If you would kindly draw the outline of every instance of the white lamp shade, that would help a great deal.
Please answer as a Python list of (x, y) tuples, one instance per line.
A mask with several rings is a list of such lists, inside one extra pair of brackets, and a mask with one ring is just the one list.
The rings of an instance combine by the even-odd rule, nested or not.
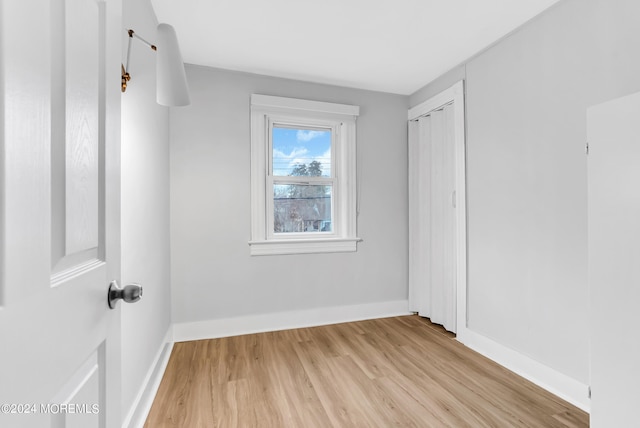
[(175, 31), (171, 25), (160, 23), (157, 28), (157, 58), (156, 62), (157, 82), (157, 102), (162, 105), (167, 106), (183, 106), (191, 104), (184, 66)]

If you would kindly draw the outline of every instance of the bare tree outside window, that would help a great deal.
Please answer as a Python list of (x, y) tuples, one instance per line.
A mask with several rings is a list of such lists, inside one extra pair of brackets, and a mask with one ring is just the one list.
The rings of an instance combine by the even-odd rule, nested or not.
[[(281, 127), (274, 127), (272, 133), (272, 174), (277, 178), (273, 183), (274, 233), (299, 233), (332, 232), (332, 193), (333, 187), (331, 165), (332, 138), (330, 129), (297, 129)], [(304, 177), (313, 178), (305, 181)]]

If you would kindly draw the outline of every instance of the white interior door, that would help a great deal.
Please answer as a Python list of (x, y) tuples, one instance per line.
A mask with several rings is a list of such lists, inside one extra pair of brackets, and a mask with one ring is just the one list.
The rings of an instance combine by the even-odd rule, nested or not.
[(421, 304), (418, 313), (423, 316), (430, 318), (432, 322), (440, 324), (450, 331), (456, 332), (456, 261), (455, 210), (454, 194), (455, 189), (454, 135), (453, 104), (448, 104), (418, 119), (418, 141), (420, 153), (420, 175), (422, 179), (417, 187), (424, 201), (421, 220), (422, 224), (421, 228), (426, 229), (424, 237), (426, 250), (423, 261), (426, 272)]
[[(464, 204), (458, 206), (460, 197), (464, 198), (464, 141), (463, 130), (456, 121), (462, 102), (455, 98), (456, 91), (462, 90), (460, 85), (411, 110), (417, 111), (416, 118), (409, 117), (409, 245), (410, 261), (409, 265), (410, 309), (453, 332), (457, 332), (459, 315), (463, 317), (462, 328), (465, 324), (466, 305), (460, 305), (460, 301), (466, 299), (466, 262), (465, 229), (460, 225), (465, 221)], [(462, 277), (462, 284), (457, 282)]]
[(640, 390), (637, 385), (640, 378), (640, 148), (640, 93), (590, 108), (588, 112), (588, 137), (589, 145), (588, 168), (588, 205), (590, 318), (591, 398), (591, 427), (598, 428), (638, 426), (638, 405), (640, 401)]
[(120, 91), (121, 0), (13, 0), (0, 3), (0, 89), (2, 96), (0, 115), (1, 150), (0, 251), (0, 427), (115, 427), (120, 425), (119, 310), (109, 310), (106, 298), (110, 280), (119, 278), (120, 239), (119, 198)]

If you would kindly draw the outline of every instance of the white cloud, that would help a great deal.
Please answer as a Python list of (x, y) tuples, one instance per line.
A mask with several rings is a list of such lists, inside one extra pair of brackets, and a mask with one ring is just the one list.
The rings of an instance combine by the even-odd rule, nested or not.
[(295, 148), (290, 152), (292, 153), (287, 154), (277, 149), (273, 149), (273, 158), (276, 159), (283, 159), (290, 160), (295, 158), (298, 157), (306, 155), (308, 153), (308, 149), (303, 147), (299, 148)]
[(307, 148), (302, 147), (300, 148), (295, 148), (288, 154), (280, 150), (274, 149), (273, 152), (273, 164), (274, 174), (279, 175), (288, 175), (296, 164), (306, 163), (304, 159), (308, 152)]
[(300, 142), (307, 142), (326, 133), (327, 131), (302, 130), (298, 130), (296, 134), (297, 141)]

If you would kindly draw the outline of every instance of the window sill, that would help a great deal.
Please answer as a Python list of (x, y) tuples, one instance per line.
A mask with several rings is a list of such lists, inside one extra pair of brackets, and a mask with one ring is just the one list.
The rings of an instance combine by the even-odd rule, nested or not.
[(249, 241), (251, 256), (270, 255), (306, 254), (321, 253), (355, 252), (357, 249), (357, 242), (362, 240), (359, 238), (328, 238), (324, 239), (297, 239), (261, 241)]

